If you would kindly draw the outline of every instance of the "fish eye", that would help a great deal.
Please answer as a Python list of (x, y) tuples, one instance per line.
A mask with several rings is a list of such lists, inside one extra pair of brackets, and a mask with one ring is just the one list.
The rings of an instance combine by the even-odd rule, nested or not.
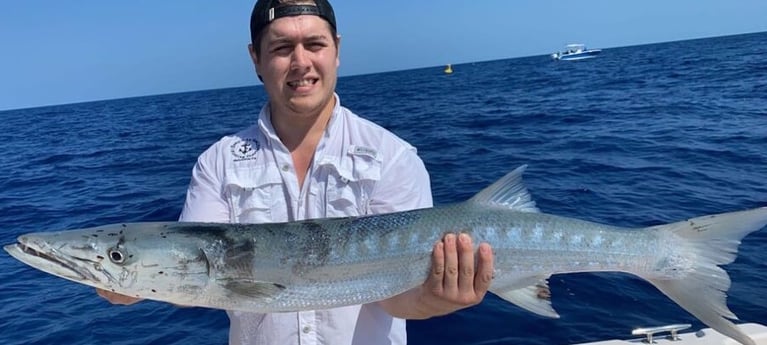
[(111, 261), (117, 264), (119, 264), (124, 263), (126, 258), (125, 256), (119, 249), (115, 248), (111, 248), (108, 252), (108, 255)]

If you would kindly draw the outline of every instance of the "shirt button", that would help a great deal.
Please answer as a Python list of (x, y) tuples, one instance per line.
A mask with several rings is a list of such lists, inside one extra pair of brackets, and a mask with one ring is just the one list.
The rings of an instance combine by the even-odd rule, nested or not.
[(308, 334), (311, 330), (312, 329), (308, 326), (304, 326), (302, 329), (303, 333)]
[(286, 172), (290, 170), (290, 166), (286, 164), (282, 166), (282, 170), (285, 172)]

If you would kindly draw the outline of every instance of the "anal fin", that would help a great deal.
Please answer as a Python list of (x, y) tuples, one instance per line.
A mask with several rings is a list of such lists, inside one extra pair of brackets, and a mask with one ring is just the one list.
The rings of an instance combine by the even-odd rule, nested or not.
[(548, 285), (547, 276), (537, 278), (538, 281), (531, 285), (520, 288), (513, 288), (508, 290), (500, 289), (492, 289), (492, 292), (507, 301), (531, 312), (545, 317), (556, 318), (560, 318), (559, 314), (555, 311), (551, 305), (551, 292)]

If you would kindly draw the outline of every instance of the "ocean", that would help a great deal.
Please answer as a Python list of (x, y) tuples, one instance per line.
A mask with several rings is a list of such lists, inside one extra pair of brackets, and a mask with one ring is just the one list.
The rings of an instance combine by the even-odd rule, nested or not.
[[(431, 175), (435, 204), (463, 201), (517, 166), (527, 164), (526, 183), (542, 212), (629, 227), (649, 226), (707, 214), (767, 206), (767, 32), (607, 49), (596, 60), (554, 61), (546, 55), (453, 65), (454, 74), (443, 74), (443, 66), (340, 78), (337, 90), (344, 106), (382, 125), (416, 146)], [(176, 220), (196, 157), (213, 142), (253, 123), (266, 96), (261, 85), (15, 110), (0, 112), (0, 244), (11, 244), (19, 234), (127, 222)], [(224, 311), (196, 308), (180, 308), (150, 300), (131, 306), (114, 306), (97, 296), (93, 289), (39, 272), (0, 252), (0, 344), (225, 344), (229, 323)], [(444, 317), (408, 322), (410, 344), (563, 344), (628, 337), (634, 327), (690, 322), (696, 330), (704, 326), (646, 282), (626, 274), (613, 273), (555, 275), (551, 279), (553, 306), (562, 318), (544, 319), (490, 295), (479, 305)], [(727, 303), (743, 322), (767, 323), (767, 228), (744, 238), (737, 261), (725, 267), (733, 279)]]

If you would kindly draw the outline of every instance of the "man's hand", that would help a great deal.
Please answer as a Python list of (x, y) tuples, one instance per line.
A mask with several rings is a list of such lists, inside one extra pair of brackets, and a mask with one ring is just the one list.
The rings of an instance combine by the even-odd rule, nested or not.
[(449, 234), (439, 243), (435, 245), (432, 256), (432, 268), (429, 277), (422, 287), (421, 303), (425, 313), (433, 316), (447, 314), (457, 310), (478, 304), (482, 301), (491, 283), (493, 274), (493, 261), (491, 248), (488, 244), (484, 243), (479, 246), (475, 271), (475, 259), (471, 237), (465, 234), (455, 235)]
[(491, 283), (493, 274), (493, 260), (492, 251), (488, 243), (484, 243), (479, 246), (475, 264), (475, 257), (471, 238), (465, 234), (456, 235), (449, 234), (444, 237), (442, 241), (435, 244), (432, 255), (432, 265), (429, 277), (421, 286), (379, 303), (381, 307), (395, 317), (414, 319), (423, 319), (446, 314), (478, 304), (482, 301)]
[(143, 299), (128, 296), (97, 288), (96, 291), (98, 295), (104, 298), (113, 304), (124, 305), (128, 305), (135, 304)]

